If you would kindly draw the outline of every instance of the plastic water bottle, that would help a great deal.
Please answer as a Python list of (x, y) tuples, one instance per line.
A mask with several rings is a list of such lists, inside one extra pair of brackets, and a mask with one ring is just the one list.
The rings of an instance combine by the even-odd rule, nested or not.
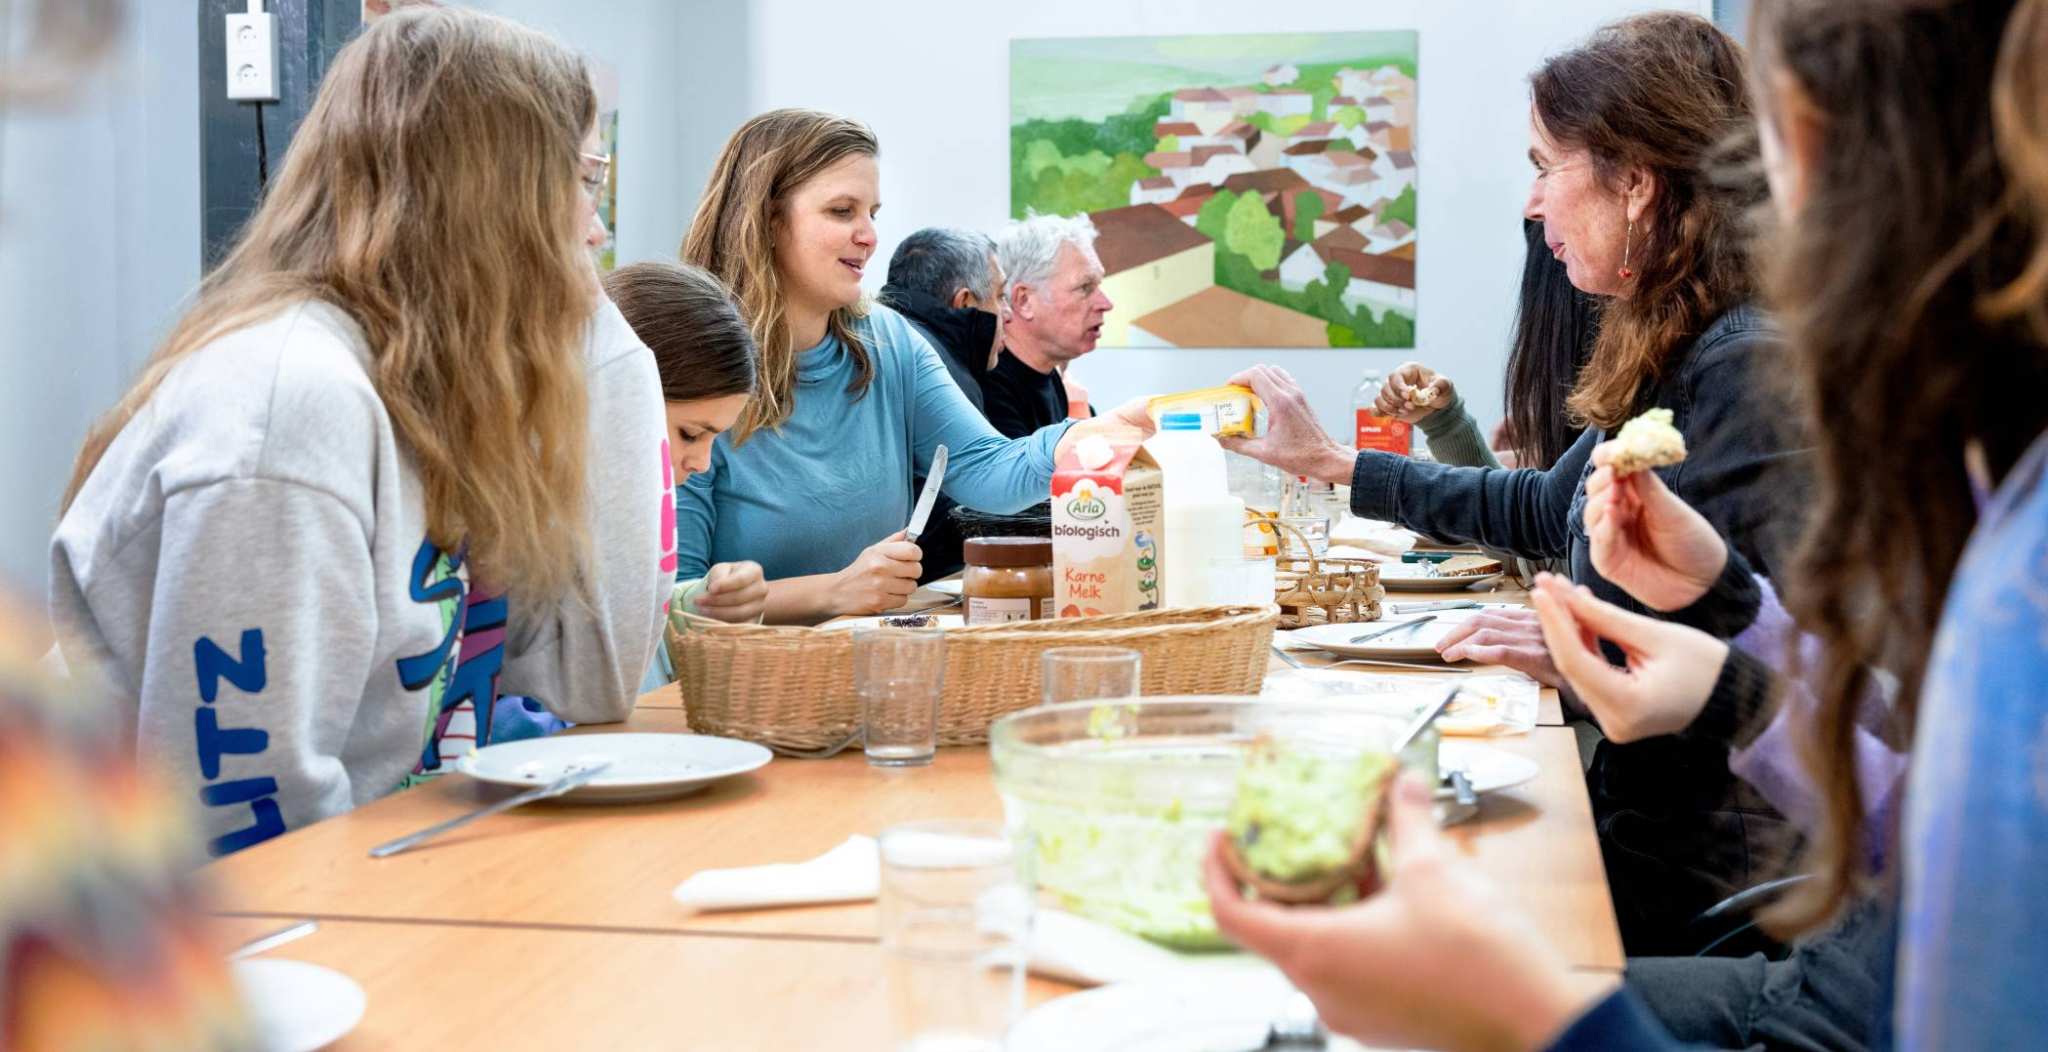
[(1404, 456), (1411, 456), (1413, 441), (1411, 424), (1377, 414), (1375, 403), (1384, 379), (1380, 371), (1369, 368), (1354, 391), (1352, 400), (1355, 420), (1355, 447), (1360, 450), (1376, 450)]
[(1144, 446), (1164, 475), (1164, 524), (1161, 557), (1164, 606), (1197, 606), (1232, 601), (1230, 585), (1218, 569), (1243, 562), (1244, 502), (1230, 494), (1224, 452), (1216, 440), (1203, 431), (1199, 413), (1168, 413), (1161, 418), (1159, 431)]

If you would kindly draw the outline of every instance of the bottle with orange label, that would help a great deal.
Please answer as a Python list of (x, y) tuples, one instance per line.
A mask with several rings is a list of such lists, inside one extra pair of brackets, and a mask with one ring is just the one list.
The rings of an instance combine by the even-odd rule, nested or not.
[(1353, 405), (1355, 426), (1354, 443), (1356, 448), (1362, 450), (1372, 449), (1404, 456), (1410, 456), (1413, 442), (1411, 424), (1377, 414), (1375, 403), (1384, 379), (1378, 369), (1368, 369), (1353, 394)]

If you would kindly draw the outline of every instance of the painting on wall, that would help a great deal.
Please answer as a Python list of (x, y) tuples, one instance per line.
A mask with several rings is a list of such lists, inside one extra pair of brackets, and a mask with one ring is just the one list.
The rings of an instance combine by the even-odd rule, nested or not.
[(1011, 215), (1089, 213), (1097, 229), (1106, 290), (1115, 303), (1100, 341), (1105, 346), (1408, 348), (1414, 346), (1417, 170), (1417, 33), (1381, 32), (1021, 39), (1011, 44)]

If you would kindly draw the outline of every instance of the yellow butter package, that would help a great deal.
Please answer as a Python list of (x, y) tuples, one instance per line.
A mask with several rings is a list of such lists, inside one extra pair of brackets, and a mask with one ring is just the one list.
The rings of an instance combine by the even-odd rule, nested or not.
[(1259, 400), (1250, 388), (1239, 385), (1224, 385), (1203, 389), (1155, 397), (1148, 401), (1148, 412), (1156, 425), (1167, 413), (1196, 413), (1200, 415), (1204, 432), (1213, 436), (1231, 436), (1250, 437), (1255, 434), (1256, 418), (1261, 406)]

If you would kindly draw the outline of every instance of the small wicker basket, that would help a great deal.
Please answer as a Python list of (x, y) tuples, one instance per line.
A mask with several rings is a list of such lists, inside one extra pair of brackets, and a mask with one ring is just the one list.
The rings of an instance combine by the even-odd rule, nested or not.
[[(1226, 606), (1173, 609), (1130, 614), (1020, 622), (947, 630), (939, 745), (983, 744), (994, 719), (1040, 703), (1042, 651), (1058, 646), (1117, 646), (1142, 654), (1141, 688), (1144, 695), (1257, 694), (1262, 686), (1278, 611), (1272, 606)], [(665, 641), (675, 668), (689, 726), (695, 732), (741, 738), (788, 750), (823, 750), (841, 744), (860, 727), (860, 714), (852, 676), (853, 633), (841, 630), (727, 624), (685, 614), (691, 628), (665, 627)]]
[(1381, 616), (1385, 590), (1380, 583), (1378, 563), (1368, 559), (1316, 556), (1306, 537), (1287, 523), (1269, 520), (1258, 524), (1270, 532), (1274, 528), (1292, 533), (1299, 542), (1298, 546), (1280, 545), (1283, 553), (1276, 558), (1275, 577), (1276, 602), (1279, 608), (1278, 628), (1293, 629), (1321, 624), (1377, 621)]

